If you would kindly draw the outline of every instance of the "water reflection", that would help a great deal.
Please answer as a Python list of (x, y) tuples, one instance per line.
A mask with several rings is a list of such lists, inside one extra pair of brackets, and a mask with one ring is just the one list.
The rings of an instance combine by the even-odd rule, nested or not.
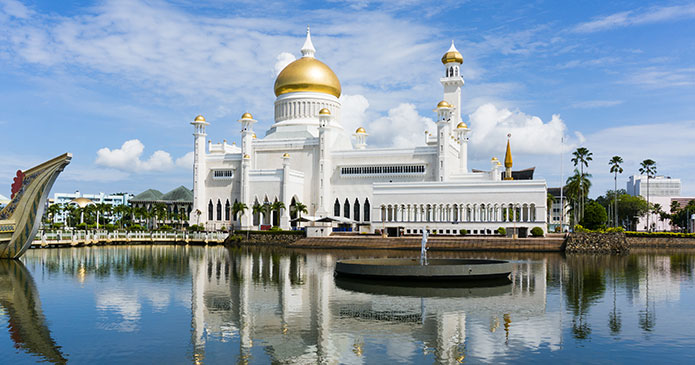
[(19, 260), (0, 260), (0, 303), (5, 315), (9, 316), (8, 323), (8, 329), (15, 348), (24, 350), (28, 353), (41, 357), (44, 361), (55, 363), (63, 363), (67, 361), (60, 348), (51, 336), (51, 332), (46, 325), (37, 290), (31, 275)]
[[(576, 355), (571, 350), (601, 343), (619, 346), (626, 338), (650, 337), (643, 345), (624, 349), (630, 355), (673, 339), (695, 346), (684, 333), (690, 327), (674, 325), (692, 318), (692, 308), (680, 312), (671, 305), (692, 294), (695, 257), (692, 252), (652, 253), (617, 257), (582, 255), (483, 253), (432, 253), (433, 257), (463, 258), (468, 257), (508, 259), (515, 264), (510, 280), (478, 287), (374, 282), (334, 279), (333, 272), (336, 260), (369, 257), (410, 257), (409, 252), (361, 251), (303, 251), (278, 249), (166, 246), (133, 246), (129, 247), (96, 247), (30, 251), (25, 258), (27, 267), (45, 288), (60, 279), (68, 283), (66, 296), (83, 289), (93, 297), (94, 314), (81, 319), (86, 326), (70, 336), (81, 336), (79, 351), (68, 346), (65, 338), (56, 338), (76, 362), (87, 362), (99, 357), (88, 352), (98, 336), (104, 333), (142, 338), (141, 352), (154, 347), (158, 353), (172, 353), (172, 359), (186, 358), (195, 363), (214, 363), (231, 360), (241, 363), (338, 363), (407, 362), (411, 363), (504, 362), (534, 355), (546, 362), (558, 357), (537, 355), (560, 352), (569, 359)], [(11, 335), (18, 347), (52, 362), (66, 361), (44, 323), (35, 287), (27, 269), (17, 262), (3, 262), (2, 271), (2, 306), (9, 319)], [(41, 301), (48, 304), (57, 294), (47, 291)], [(161, 341), (163, 334), (174, 339), (171, 344)], [(582, 358), (590, 362), (604, 357), (589, 358), (585, 352)], [(183, 322), (185, 329), (169, 324)], [(149, 330), (152, 338), (141, 335)]]

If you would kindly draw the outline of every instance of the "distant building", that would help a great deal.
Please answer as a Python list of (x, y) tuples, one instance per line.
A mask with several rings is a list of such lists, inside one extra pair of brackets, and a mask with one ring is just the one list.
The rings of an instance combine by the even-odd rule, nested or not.
[[(127, 205), (130, 199), (134, 195), (127, 193), (122, 193), (106, 194), (102, 192), (98, 194), (83, 194), (79, 191), (75, 191), (74, 193), (55, 193), (53, 199), (49, 200), (49, 204), (59, 204), (64, 205), (69, 203), (78, 198), (85, 198), (90, 200), (96, 204), (105, 203), (113, 206), (122, 205)], [(54, 223), (65, 223), (65, 214), (61, 211), (54, 219)], [(105, 217), (113, 222), (114, 218), (112, 214)]]
[(165, 204), (170, 215), (178, 214), (181, 212), (185, 212), (187, 217), (189, 217), (191, 213), (193, 201), (193, 194), (192, 190), (180, 185), (179, 187), (164, 194), (155, 189), (149, 189), (137, 195), (130, 199), (130, 203), (132, 207), (137, 208), (142, 207), (149, 210), (157, 203), (161, 203)]
[[(641, 196), (645, 199), (649, 198), (648, 200), (651, 205), (659, 204), (663, 212), (670, 213), (670, 208), (671, 202), (675, 200), (681, 202), (681, 206), (685, 206), (689, 200), (693, 200), (694, 198), (681, 197), (681, 180), (665, 176), (656, 176), (649, 179), (647, 184), (647, 175), (633, 175), (628, 178), (627, 187), (627, 193), (634, 196)], [(660, 215), (656, 214), (649, 214), (649, 223), (652, 231), (670, 231), (675, 229), (668, 220), (661, 220)], [(647, 214), (639, 219), (636, 229), (637, 231), (647, 231)]]
[[(557, 227), (562, 227), (560, 231), (565, 231), (569, 226), (569, 204), (567, 204), (567, 196), (563, 194), (561, 198), (561, 188), (548, 188), (548, 193), (552, 195), (554, 199), (552, 206), (549, 210), (548, 231), (553, 233)], [(563, 216), (562, 207), (564, 204), (564, 214)]]
[(5, 205), (9, 204), (10, 200), (10, 199), (0, 194), (0, 207), (4, 207)]

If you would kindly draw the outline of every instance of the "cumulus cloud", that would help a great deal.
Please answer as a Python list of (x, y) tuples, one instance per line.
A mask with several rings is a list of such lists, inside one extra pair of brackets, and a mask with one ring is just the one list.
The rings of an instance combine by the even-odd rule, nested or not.
[(347, 131), (351, 133), (361, 126), (366, 127), (367, 125), (367, 110), (369, 107), (369, 101), (362, 95), (348, 95), (344, 94), (340, 96), (341, 106), (341, 124)]
[(553, 115), (550, 121), (544, 123), (539, 117), (526, 114), (520, 111), (512, 111), (506, 108), (498, 108), (494, 104), (489, 103), (479, 106), (469, 117), (472, 131), (470, 139), (473, 156), (485, 156), (504, 153), (507, 134), (511, 132), (513, 148), (516, 153), (533, 154), (555, 154), (560, 152), (562, 138), (565, 137), (565, 149), (570, 149), (577, 143), (581, 143), (582, 137), (578, 135), (571, 139), (566, 138), (567, 127), (559, 115)]
[(164, 171), (172, 168), (173, 164), (171, 155), (167, 152), (160, 150), (155, 151), (148, 159), (144, 160), (141, 159), (144, 149), (144, 145), (137, 139), (125, 141), (120, 148), (112, 150), (106, 147), (97, 151), (96, 165), (114, 168), (122, 170), (136, 172), (159, 171)]
[(176, 160), (176, 165), (183, 168), (192, 168), (194, 160), (194, 155), (192, 151), (187, 153), (183, 156), (177, 159)]
[(276, 62), (274, 66), (275, 74), (276, 75), (277, 75), (289, 64), (295, 60), (296, 60), (296, 58), (293, 54), (286, 52), (281, 52), (276, 58)]
[(419, 114), (413, 104), (403, 103), (388, 111), (388, 115), (377, 119), (370, 123), (366, 130), (370, 133), (369, 143), (379, 146), (402, 147), (410, 147), (423, 144), (424, 138), (424, 130), (434, 130), (435, 124), (431, 118), (424, 117)]

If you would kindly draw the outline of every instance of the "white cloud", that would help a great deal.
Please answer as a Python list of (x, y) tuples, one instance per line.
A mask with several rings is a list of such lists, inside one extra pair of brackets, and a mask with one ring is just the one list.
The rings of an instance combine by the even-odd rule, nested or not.
[(652, 89), (670, 87), (686, 87), (695, 86), (695, 67), (683, 68), (670, 68), (648, 67), (637, 71), (627, 77), (624, 83), (640, 85)]
[(29, 17), (32, 13), (29, 9), (20, 2), (15, 0), (0, 0), (0, 7), (3, 8), (4, 13), (12, 17), (20, 19), (25, 19)]
[(368, 100), (362, 95), (348, 95), (344, 94), (340, 96), (341, 106), (341, 125), (345, 128), (347, 132), (352, 133), (360, 126), (365, 127), (367, 126), (367, 110), (369, 106)]
[(405, 147), (410, 147), (423, 144), (425, 130), (434, 130), (435, 124), (432, 119), (419, 115), (413, 104), (403, 103), (388, 111), (388, 115), (377, 119), (372, 122), (366, 127), (367, 131), (370, 135), (367, 143), (378, 146)]
[(544, 123), (538, 116), (531, 116), (519, 111), (511, 111), (505, 108), (500, 109), (493, 104), (489, 103), (480, 106), (469, 116), (471, 132), (470, 142), (473, 156), (479, 157), (493, 155), (500, 157), (504, 152), (508, 132), (512, 134), (512, 148), (515, 153), (532, 154), (556, 154), (560, 152), (561, 140), (565, 136), (565, 149), (570, 149), (578, 142), (579, 136), (572, 139), (566, 138), (567, 128), (559, 115), (553, 115), (550, 121)]
[(653, 7), (639, 12), (633, 11), (626, 11), (596, 18), (588, 22), (582, 23), (574, 27), (574, 31), (580, 33), (588, 33), (601, 31), (616, 28), (626, 27), (634, 25), (641, 25), (695, 17), (695, 4), (689, 4), (687, 5), (682, 5), (663, 7)]
[(192, 151), (187, 153), (183, 156), (177, 159), (176, 160), (176, 165), (183, 168), (192, 168), (194, 160), (194, 155)]
[(274, 66), (275, 74), (276, 75), (277, 75), (289, 64), (295, 60), (296, 60), (296, 58), (293, 54), (286, 52), (281, 52), (276, 58), (276, 62)]
[(121, 170), (137, 172), (156, 171), (165, 171), (173, 168), (173, 162), (170, 154), (164, 151), (160, 150), (155, 151), (147, 160), (140, 160), (144, 150), (144, 145), (137, 139), (125, 141), (121, 148), (112, 150), (106, 147), (97, 151), (97, 155), (96, 164)]

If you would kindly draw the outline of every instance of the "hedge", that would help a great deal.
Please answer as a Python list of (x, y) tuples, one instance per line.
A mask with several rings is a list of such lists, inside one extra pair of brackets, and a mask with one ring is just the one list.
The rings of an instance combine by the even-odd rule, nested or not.
[(624, 234), (629, 237), (659, 237), (668, 238), (672, 237), (691, 238), (695, 238), (695, 233), (690, 233), (668, 232), (642, 232), (628, 231)]

